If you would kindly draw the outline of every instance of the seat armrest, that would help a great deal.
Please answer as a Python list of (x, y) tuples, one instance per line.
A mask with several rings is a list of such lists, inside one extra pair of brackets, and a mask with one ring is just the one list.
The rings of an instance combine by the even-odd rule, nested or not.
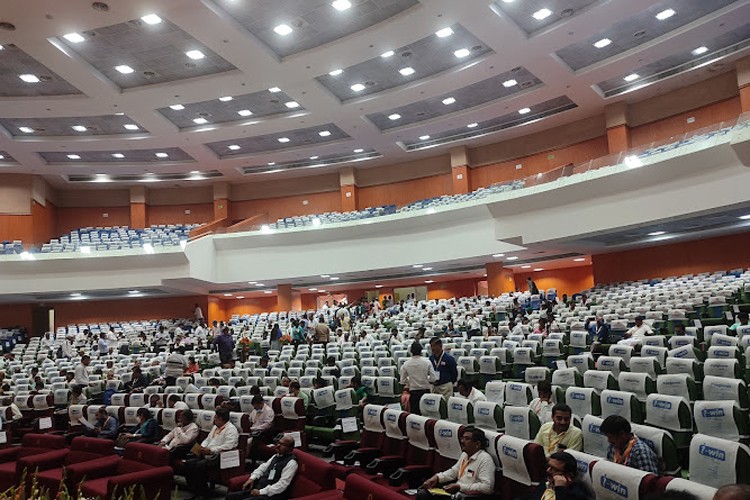
[(17, 460), (19, 454), (22, 447), (12, 447), (0, 450), (0, 463), (8, 462)]
[(363, 466), (370, 463), (374, 459), (381, 455), (381, 450), (377, 448), (364, 448), (354, 450), (344, 457), (344, 461), (345, 465), (352, 465), (356, 462), (359, 462)]
[(433, 472), (430, 467), (423, 465), (407, 465), (409, 466), (401, 467), (389, 476), (389, 484), (392, 486), (397, 486), (406, 482), (409, 488), (418, 488)]
[(66, 473), (72, 484), (77, 484), (84, 480), (95, 479), (115, 474), (116, 473), (118, 462), (122, 459), (118, 456), (114, 455), (94, 460), (71, 465), (66, 468)]
[(343, 460), (346, 455), (358, 446), (358, 441), (352, 440), (340, 440), (331, 444), (324, 450), (323, 455), (326, 456), (333, 456), (335, 461)]
[(18, 461), (20, 467), (27, 469), (30, 474), (37, 470), (42, 471), (59, 467), (62, 465), (69, 452), (69, 449), (60, 449), (40, 454), (32, 455), (20, 458)]
[(390, 455), (372, 459), (366, 466), (367, 472), (371, 474), (383, 474), (384, 476), (388, 476), (404, 465), (405, 461), (404, 457)]
[[(136, 497), (138, 497), (140, 488), (144, 489), (147, 498), (157, 499), (155, 498), (168, 499), (172, 494), (172, 489), (174, 477), (174, 473), (171, 467), (167, 466), (163, 466), (143, 471), (139, 471), (120, 475), (109, 478), (107, 489), (109, 498), (114, 498), (114, 493), (124, 491), (136, 483)], [(166, 488), (159, 488), (158, 492), (154, 489), (162, 484)]]

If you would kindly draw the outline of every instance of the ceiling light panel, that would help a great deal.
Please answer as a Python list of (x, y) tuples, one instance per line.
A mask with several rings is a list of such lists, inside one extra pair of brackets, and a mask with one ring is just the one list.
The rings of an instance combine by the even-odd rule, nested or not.
[[(317, 126), (263, 135), (225, 140), (206, 144), (210, 148), (220, 157), (230, 157), (239, 154), (249, 154), (323, 144), (351, 137), (332, 123)], [(235, 152), (229, 150), (228, 146), (233, 144), (240, 145), (241, 149)], [(326, 130), (331, 133), (327, 136), (322, 136), (318, 133), (322, 130)], [(288, 142), (281, 143), (278, 138), (289, 138)]]
[[(106, 182), (120, 182), (129, 184), (174, 181), (190, 181), (215, 179), (223, 177), (223, 174), (215, 170), (203, 171), (198, 175), (191, 173), (180, 172), (178, 173), (163, 173), (146, 175), (142, 174), (110, 174), (106, 176)], [(79, 183), (102, 182), (101, 177), (97, 175), (85, 174), (75, 174), (66, 176), (69, 183)], [(82, 163), (79, 160), (75, 163)]]
[[(83, 43), (74, 43), (62, 37), (58, 40), (122, 89), (126, 89), (168, 82), (172, 82), (235, 70), (235, 67), (184, 31), (162, 17), (161, 22), (150, 24), (141, 19), (132, 20), (124, 23), (97, 28), (85, 33), (87, 40)], [(125, 65), (134, 69), (132, 73), (124, 74), (116, 70), (115, 66)]]
[(531, 121), (535, 121), (564, 112), (578, 106), (565, 95), (540, 103), (533, 104), (531, 112), (522, 115), (516, 110), (498, 117), (478, 123), (475, 127), (462, 126), (441, 132), (433, 133), (428, 141), (414, 141), (402, 143), (402, 147), (408, 151), (421, 149), (430, 146), (453, 143), (487, 135), (495, 132), (522, 125)]
[[(360, 2), (337, 0), (306, 2), (295, 0), (266, 0), (248, 9), (246, 3), (233, 0), (210, 0), (217, 6), (233, 18), (247, 31), (266, 45), (280, 58), (285, 57), (317, 47), (360, 31), (398, 15), (418, 5), (419, 0), (390, 0), (386, 2)], [(293, 31), (285, 36), (281, 36), (272, 29), (281, 24), (287, 24)], [(346, 8), (348, 3), (352, 4), (350, 8)]]
[(0, 163), (15, 163), (15, 160), (11, 155), (4, 151), (0, 151)]
[(283, 171), (299, 170), (338, 166), (376, 159), (383, 156), (373, 149), (365, 149), (360, 153), (354, 153), (350, 150), (335, 154), (322, 156), (303, 157), (297, 160), (287, 162), (273, 163), (273, 165), (256, 165), (243, 167), (242, 171), (245, 175), (273, 173)]
[[(425, 79), (437, 74), (481, 57), (492, 52), (483, 42), (459, 24), (451, 25), (453, 33), (450, 37), (440, 38), (433, 33), (406, 46), (394, 49), (395, 55), (387, 58), (377, 55), (368, 60), (343, 69), (343, 74), (333, 77), (326, 73), (316, 78), (320, 83), (342, 101), (377, 93), (409, 83)], [(455, 57), (454, 52), (459, 48), (468, 48), (471, 54), (462, 58)], [(414, 74), (401, 72), (407, 68), (412, 68)], [(361, 85), (356, 91), (351, 87), (357, 84)]]
[[(82, 93), (45, 66), (12, 44), (4, 44), (0, 61), (0, 97), (25, 97), (74, 95)], [(32, 84), (23, 81), (18, 77), (25, 74), (35, 75), (40, 81)]]
[[(198, 116), (206, 118), (212, 124), (245, 121), (245, 117), (251, 116), (255, 119), (261, 117), (283, 116), (291, 111), (284, 103), (293, 99), (282, 92), (274, 94), (273, 98), (269, 98), (269, 94), (267, 90), (257, 92), (233, 96), (232, 100), (211, 99), (206, 101), (191, 103), (182, 103), (183, 109), (176, 110), (168, 106), (157, 110), (162, 115), (180, 129), (195, 127), (194, 119)], [(297, 108), (294, 113), (297, 113), (305, 108)]]
[(527, 36), (531, 36), (579, 13), (596, 3), (596, 0), (576, 0), (556, 1), (516, 1), (510, 2), (498, 0), (492, 3), (492, 10), (502, 16), (511, 19)]
[[(669, 18), (667, 22), (656, 19), (656, 15), (674, 6), (674, 0), (661, 0), (649, 8), (627, 18), (619, 20), (610, 26), (590, 37), (562, 48), (556, 52), (557, 56), (573, 70), (578, 71), (615, 56), (646, 43), (720, 9), (735, 2), (737, 0), (680, 0), (679, 5), (679, 14)], [(594, 46), (596, 42), (605, 38), (612, 40), (613, 44), (604, 50), (598, 48)]]
[[(623, 81), (624, 74), (599, 82), (596, 86), (605, 97), (611, 97), (627, 93), (634, 88), (639, 88), (695, 70), (699, 66), (705, 66), (707, 61), (713, 61), (718, 57), (740, 57), (750, 45), (750, 24), (745, 24), (736, 29), (704, 41), (704, 45), (711, 49), (696, 55), (693, 50), (688, 50), (684, 47), (677, 47), (674, 53), (663, 58), (646, 65), (633, 68), (631, 72), (640, 75), (638, 79), (630, 83)], [(716, 69), (727, 68), (732, 64), (727, 61), (721, 66), (714, 67), (713, 64), (705, 67), (706, 72), (715, 73)]]
[[(159, 148), (157, 149), (119, 150), (103, 151), (86, 151), (82, 152), (76, 151), (74, 153), (80, 156), (80, 160), (75, 161), (76, 164), (110, 164), (151, 163), (168, 161), (171, 162), (193, 162), (194, 160), (191, 156), (179, 148)], [(71, 153), (55, 152), (40, 152), (39, 155), (49, 164), (71, 163), (71, 161), (66, 155)], [(167, 159), (161, 159), (156, 156), (156, 153), (167, 153)], [(74, 150), (73, 145), (68, 148)]]
[[(143, 127), (135, 131), (128, 131), (123, 125), (135, 123), (132, 119), (125, 115), (103, 115), (101, 116), (40, 118), (0, 118), (0, 125), (8, 130), (11, 135), (18, 136), (28, 135), (20, 132), (19, 127), (30, 127), (35, 129), (34, 136), (76, 136), (127, 135), (148, 133)], [(84, 132), (78, 128), (74, 129), (73, 127), (86, 127)]]
[[(429, 120), (506, 98), (520, 92), (535, 89), (543, 85), (539, 79), (523, 67), (518, 67), (474, 84), (451, 91), (445, 94), (381, 112), (370, 114), (366, 117), (381, 130), (393, 128)], [(447, 107), (442, 101), (450, 97), (456, 98), (456, 102)], [(388, 118), (394, 114), (399, 114), (401, 118), (396, 124)], [(511, 80), (516, 80), (516, 85), (507, 86), (503, 84)]]

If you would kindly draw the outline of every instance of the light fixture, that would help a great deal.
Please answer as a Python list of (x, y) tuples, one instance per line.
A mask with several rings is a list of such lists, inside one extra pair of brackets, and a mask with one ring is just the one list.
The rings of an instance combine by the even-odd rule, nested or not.
[(390, 115), (389, 114), (388, 118), (393, 121), (398, 120), (401, 118), (401, 115), (397, 113), (394, 113)]
[(387, 58), (391, 57), (396, 54), (395, 53), (393, 50), (389, 50), (389, 51), (382, 53), (381, 56), (383, 58)]
[(158, 24), (162, 22), (162, 20), (158, 15), (154, 14), (149, 14), (142, 17), (141, 16), (141, 20), (147, 24), (152, 25)]
[(421, 264), (415, 264), (417, 265), (413, 265), (412, 267), (418, 269), (422, 268), (424, 266)]
[(533, 18), (538, 20), (542, 20), (552, 15), (552, 11), (546, 8), (543, 8), (533, 13), (532, 16)]
[(249, 281), (248, 284), (253, 285), (254, 285), (258, 282), (254, 281)]
[(80, 297), (83, 295), (80, 293), (71, 293), (70, 296), (73, 297)]
[(144, 243), (142, 247), (145, 254), (154, 254), (155, 252), (154, 247), (149, 243)]
[(334, 0), (331, 4), (333, 7), (339, 11), (344, 11), (352, 7), (351, 1), (347, 0)]
[(529, 269), (532, 267), (529, 265), (524, 265), (520, 267), (523, 269)]
[(290, 142), (290, 139), (287, 137), (281, 137), (276, 140), (281, 143), (286, 143)]
[(71, 127), (74, 131), (80, 132), (84, 132), (88, 129), (84, 126), (80, 125), (75, 125)]
[(298, 103), (295, 101), (290, 101), (285, 103), (285, 106), (290, 109), (294, 109), (300, 107), (299, 103)]
[(333, 281), (337, 281), (341, 278), (334, 276), (333, 276), (329, 278), (331, 279), (329, 280)]
[(246, 297), (242, 296), (237, 296), (234, 298), (239, 299), (243, 299)]
[(67, 157), (68, 159), (75, 160), (80, 160), (81, 158), (81, 156), (77, 154), (68, 154)]
[(360, 83), (356, 83), (350, 86), (351, 90), (355, 92), (359, 92), (365, 89), (366, 88), (364, 84)]
[(0, 160), (4, 160), (5, 158), (5, 156), (1, 154), (0, 155)]
[(427, 284), (431, 284), (434, 283), (434, 280), (425, 280), (426, 285)]
[(225, 293), (224, 296), (226, 297), (230, 297), (233, 295), (230, 293)]
[(739, 217), (739, 219), (744, 220), (750, 220), (750, 214), (746, 215), (744, 215)]
[(267, 224), (263, 224), (261, 227), (261, 232), (266, 233), (270, 233), (271, 231), (271, 229), (269, 225)]
[(358, 148), (353, 150), (353, 153), (357, 154), (365, 152), (364, 151), (364, 149)]
[(467, 125), (467, 128), (476, 128), (478, 125), (478, 123), (474, 122), (475, 123), (471, 123)]
[(22, 127), (18, 127), (19, 131), (23, 132), (24, 133), (33, 133), (34, 131), (34, 129), (30, 127), (24, 126), (20, 126)]
[(376, 288), (383, 288), (384, 285), (380, 284), (376, 284), (375, 287)]
[(231, 96), (224, 96), (219, 98), (219, 101), (224, 102), (232, 101), (233, 99), (233, 97)]
[(273, 28), (274, 32), (281, 36), (286, 36), (293, 32), (293, 29), (289, 26), (285, 24), (281, 24)]
[(424, 267), (423, 266), (422, 271), (430, 271), (434, 269), (431, 267)]
[(343, 70), (341, 69), (337, 69), (330, 72), (329, 73), (330, 76), (337, 76), (343, 73)]
[(331, 132), (327, 130), (323, 130), (318, 132), (318, 135), (322, 137), (327, 137), (331, 135)]
[(405, 67), (403, 68), (402, 68), (398, 71), (404, 76), (409, 76), (415, 73), (415, 70), (411, 67)]
[(648, 233), (648, 236), (660, 236), (666, 234), (666, 231), (655, 231)]
[(445, 105), (450, 105), (455, 103), (456, 101), (457, 100), (453, 97), (449, 97), (444, 99), (443, 98), (442, 103)]
[(578, 258), (574, 259), (574, 262), (583, 262), (587, 259), (583, 258)]
[(19, 77), (21, 80), (27, 83), (37, 83), (41, 80), (35, 75), (31, 74), (20, 74)]
[(314, 292), (318, 290), (317, 288), (310, 288), (307, 290)]
[(237, 113), (241, 116), (245, 117), (250, 116), (253, 114), (250, 110), (244, 109), (243, 110), (239, 110)]
[(515, 79), (512, 79), (504, 81), (502, 85), (507, 88), (513, 87), (513, 86), (517, 85), (517, 81)]
[(191, 50), (186, 52), (185, 51), (185, 55), (189, 57), (190, 59), (195, 60), (199, 60), (204, 58), (205, 56), (201, 51), (197, 50)]
[(168, 153), (162, 152), (158, 152), (154, 154), (156, 155), (155, 156), (159, 158), (168, 158)]
[(327, 291), (328, 290), (321, 289), (317, 291), (320, 293), (326, 293)]
[(643, 163), (638, 156), (634, 155), (629, 155), (624, 158), (624, 163), (627, 167), (632, 168), (642, 167)]
[(316, 217), (312, 219), (312, 225), (315, 227), (319, 227), (322, 223), (321, 219), (320, 219)]
[(430, 139), (430, 135), (423, 135), (419, 137), (419, 140), (424, 141)]
[(268, 290), (264, 290), (264, 294), (272, 294), (273, 292), (274, 291)]
[(129, 74), (134, 72), (133, 68), (127, 65), (119, 65), (115, 67), (116, 68), (114, 69), (123, 74)]
[(63, 36), (66, 40), (67, 40), (72, 43), (80, 43), (86, 40), (85, 39), (85, 38), (81, 35), (77, 33), (69, 33)]
[(665, 20), (675, 15), (676, 11), (670, 8), (664, 10), (660, 12), (655, 15), (656, 19), (660, 20), (661, 21)]
[(255, 286), (258, 287), (263, 287), (266, 286), (262, 283), (256, 283)]
[(276, 165), (276, 162), (268, 162), (267, 164), (268, 166), (272, 166)]
[(138, 125), (134, 124), (126, 124), (122, 126), (127, 130), (129, 130), (134, 131), (139, 129)]
[(323, 274), (319, 276), (324, 279), (330, 278), (330, 275), (326, 274)]
[(542, 268), (535, 268), (534, 271), (537, 272), (545, 270)]
[(593, 43), (594, 48), (603, 48), (611, 44), (612, 40), (608, 38), (603, 38)]
[(529, 113), (531, 111), (530, 108), (526, 107), (521, 109), (520, 110), (519, 108), (518, 113), (522, 115), (525, 114)]
[(178, 110), (183, 110), (185, 109), (184, 105), (180, 104), (177, 104), (173, 105), (168, 106), (173, 110), (180, 111)]
[(132, 295), (134, 294), (137, 294), (142, 293), (138, 290), (131, 290), (127, 292)]
[(231, 144), (233, 145), (229, 145), (228, 148), (230, 150), (235, 151), (240, 149), (240, 146), (236, 144)]
[(90, 254), (91, 252), (91, 247), (89, 246), (81, 246), (79, 249), (80, 252), (84, 254)]
[(458, 58), (462, 58), (466, 57), (470, 55), (470, 50), (466, 48), (462, 48), (455, 51), (454, 52), (454, 56)]
[(707, 52), (708, 50), (709, 49), (705, 46), (701, 46), (691, 51), (692, 54), (696, 56), (701, 55)]
[(635, 73), (633, 73), (628, 75), (623, 78), (625, 82), (631, 82), (639, 78), (639, 75)]
[(320, 157), (317, 155), (313, 155), (315, 156), (310, 156), (309, 159), (312, 160), (316, 160)]
[(497, 258), (504, 257), (505, 254), (503, 253), (496, 253), (498, 254), (493, 254), (492, 256), (493, 258)]
[(509, 261), (514, 261), (519, 259), (519, 257), (517, 256), (510, 256), (505, 259)]
[(207, 123), (209, 121), (202, 117), (198, 117), (198, 118), (193, 119), (193, 122), (199, 125), (202, 125)]
[(272, 87), (267, 90), (272, 93), (276, 93), (281, 92), (281, 89), (278, 87)]
[(436, 37), (443, 38), (450, 36), (454, 34), (454, 32), (451, 27), (447, 27), (435, 32)]

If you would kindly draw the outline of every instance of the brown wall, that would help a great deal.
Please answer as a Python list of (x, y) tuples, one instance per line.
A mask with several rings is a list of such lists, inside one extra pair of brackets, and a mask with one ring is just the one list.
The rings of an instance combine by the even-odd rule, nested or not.
[(35, 201), (32, 201), (33, 233), (33, 238), (30, 242), (37, 245), (45, 243), (56, 236), (57, 230), (57, 208), (47, 200), (45, 207)]
[(180, 297), (130, 299), (99, 301), (72, 301), (52, 304), (55, 311), (55, 320), (56, 326), (65, 326), (78, 323), (95, 323), (101, 321), (122, 321), (160, 319), (189, 318), (193, 316), (194, 304), (198, 302), (205, 314), (208, 309), (207, 297), (197, 296)]
[[(207, 223), (213, 220), (213, 203), (202, 203), (200, 204), (190, 204), (155, 206), (146, 206), (146, 214), (147, 226), (165, 224), (178, 224)], [(190, 214), (185, 214), (185, 210), (190, 210)]]
[(24, 326), (30, 333), (32, 326), (32, 308), (31, 304), (10, 304), (8, 305), (0, 305), (0, 327), (5, 327)]
[(471, 296), (476, 294), (478, 279), (464, 279), (466, 280), (461, 280), (428, 284), (428, 300), (434, 300), (446, 299)]
[(418, 200), (444, 195), (452, 192), (453, 188), (451, 174), (447, 173), (418, 179), (367, 187), (360, 187), (358, 191), (358, 209), (391, 204), (402, 206)]
[(594, 286), (594, 279), (592, 266), (575, 267), (535, 272), (524, 272), (514, 273), (514, 279), (516, 288), (521, 291), (527, 290), (528, 286), (526, 280), (530, 275), (540, 290), (546, 290), (550, 288), (556, 288), (558, 296), (565, 294), (571, 295), (590, 288)]
[[(76, 229), (89, 226), (96, 227), (129, 226), (130, 222), (130, 210), (129, 206), (123, 206), (119, 207), (57, 207), (58, 219), (56, 235), (60, 236)], [(102, 214), (109, 214), (106, 218)]]
[(746, 251), (750, 244), (750, 231), (740, 234), (680, 243), (667, 244), (640, 249), (596, 255), (592, 256), (593, 274), (596, 283), (598, 284), (672, 276), (695, 273), (747, 268), (750, 263), (750, 254)]
[[(268, 214), (268, 222), (274, 222), (279, 218), (333, 211), (340, 211), (341, 207), (340, 193), (338, 189), (336, 191), (298, 195), (277, 198), (257, 200), (233, 201), (230, 208), (230, 220), (242, 220), (258, 214)], [(307, 205), (303, 204), (306, 199)]]

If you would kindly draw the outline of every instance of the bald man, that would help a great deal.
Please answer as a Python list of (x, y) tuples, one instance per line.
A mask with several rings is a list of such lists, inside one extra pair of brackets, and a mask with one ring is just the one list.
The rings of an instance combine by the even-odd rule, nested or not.
[(242, 487), (242, 491), (231, 493), (225, 498), (229, 500), (243, 500), (247, 499), (272, 500), (286, 500), (289, 496), (289, 487), (298, 469), (298, 465), (293, 453), (294, 447), (294, 439), (289, 435), (283, 435), (276, 444), (276, 453), (273, 457), (253, 471)]
[(744, 484), (733, 484), (721, 487), (716, 493), (713, 498), (713, 500), (750, 500), (750, 485)]

